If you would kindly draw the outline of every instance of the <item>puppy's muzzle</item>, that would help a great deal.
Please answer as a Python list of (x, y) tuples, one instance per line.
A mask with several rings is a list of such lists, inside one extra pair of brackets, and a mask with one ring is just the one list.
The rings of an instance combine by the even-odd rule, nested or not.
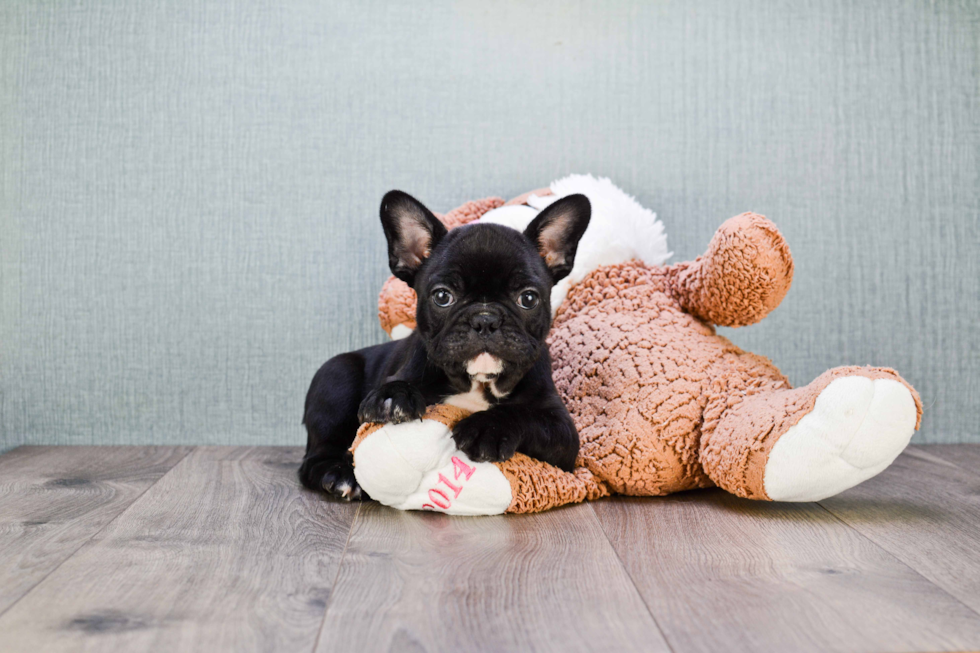
[(481, 311), (470, 318), (470, 326), (476, 333), (482, 336), (489, 336), (495, 333), (500, 327), (502, 323), (502, 317), (498, 314), (488, 311)]

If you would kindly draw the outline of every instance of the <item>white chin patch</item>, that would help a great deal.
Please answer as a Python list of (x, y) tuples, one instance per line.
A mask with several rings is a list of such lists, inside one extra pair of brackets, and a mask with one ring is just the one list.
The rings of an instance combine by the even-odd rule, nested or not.
[(490, 354), (485, 352), (467, 362), (466, 371), (474, 380), (481, 382), (486, 382), (493, 379), (503, 371), (503, 362), (498, 358)]

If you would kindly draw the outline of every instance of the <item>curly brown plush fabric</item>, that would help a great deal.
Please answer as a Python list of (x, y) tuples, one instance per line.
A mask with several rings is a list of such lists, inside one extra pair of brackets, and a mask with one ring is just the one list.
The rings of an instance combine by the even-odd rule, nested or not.
[(597, 499), (609, 495), (609, 489), (597, 480), (595, 476), (586, 469), (578, 468), (572, 472), (567, 472), (519, 453), (503, 463), (494, 463), (504, 474), (510, 483), (513, 499), (506, 512), (511, 513), (528, 513), (539, 512), (565, 504)]
[(395, 326), (403, 325), (410, 329), (414, 330), (417, 326), (415, 319), (416, 295), (413, 289), (396, 277), (390, 276), (383, 285), (379, 296), (378, 309), (378, 316), (382, 328), (390, 335)]
[(707, 252), (692, 262), (681, 263), (670, 267), (672, 295), (679, 300), (683, 309), (709, 323), (733, 327), (749, 325), (759, 321), (779, 305), (791, 285), (794, 268), (788, 246), (773, 223), (758, 214), (746, 213), (728, 220), (719, 228)]
[(444, 214), (436, 214), (449, 230), (477, 220), (489, 211), (504, 205), (505, 203), (503, 199), (498, 197), (489, 197), (470, 201)]

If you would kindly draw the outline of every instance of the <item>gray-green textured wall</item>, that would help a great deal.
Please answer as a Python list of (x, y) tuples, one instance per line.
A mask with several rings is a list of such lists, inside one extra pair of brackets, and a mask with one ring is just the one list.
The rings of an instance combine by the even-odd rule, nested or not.
[(781, 227), (796, 257), (796, 282), (782, 306), (760, 325), (726, 333), (737, 343), (774, 359), (795, 383), (804, 383), (831, 365), (868, 363), (896, 367), (921, 391), (927, 412), (917, 442), (980, 441), (980, 175), (980, 4), (969, 2), (816, 1), (594, 2), (137, 1), (0, 3), (0, 450), (24, 443), (195, 443), (302, 444), (301, 409), (310, 375), (330, 355), (383, 340), (375, 314), (376, 293), (387, 274), (377, 207), (384, 190), (402, 187), (440, 211), (488, 195), (512, 196), (572, 171), (607, 175), (663, 218), (677, 261), (697, 257), (723, 219), (748, 209), (768, 215)]

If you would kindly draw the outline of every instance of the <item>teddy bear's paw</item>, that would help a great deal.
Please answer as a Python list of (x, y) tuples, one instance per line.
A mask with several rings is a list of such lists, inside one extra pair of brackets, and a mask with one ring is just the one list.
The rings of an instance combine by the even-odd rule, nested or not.
[(390, 334), (390, 338), (393, 340), (398, 340), (406, 338), (412, 334), (414, 330), (413, 328), (405, 324), (397, 324), (392, 327)]
[(890, 465), (909, 443), (916, 426), (917, 410), (912, 394), (906, 386), (892, 379), (872, 379), (861, 376), (847, 376), (835, 380), (820, 392), (812, 410), (782, 436), (773, 447), (766, 463), (764, 481), (766, 494), (774, 501), (816, 501), (835, 495), (876, 475)]
[(503, 513), (512, 503), (511, 484), (495, 464), (474, 462), (464, 453), (457, 450), (449, 428), (441, 422), (431, 418), (418, 421), (385, 425), (371, 433), (360, 442), (354, 451), (354, 474), (359, 485), (373, 498), (386, 505), (405, 510), (429, 510), (458, 515), (486, 515)]

